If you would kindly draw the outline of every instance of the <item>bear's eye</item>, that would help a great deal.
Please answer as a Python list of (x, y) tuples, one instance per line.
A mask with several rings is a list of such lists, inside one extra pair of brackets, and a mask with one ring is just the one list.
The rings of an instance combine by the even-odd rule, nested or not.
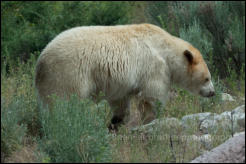
[(209, 80), (209, 78), (207, 78), (206, 77), (205, 82), (208, 82)]

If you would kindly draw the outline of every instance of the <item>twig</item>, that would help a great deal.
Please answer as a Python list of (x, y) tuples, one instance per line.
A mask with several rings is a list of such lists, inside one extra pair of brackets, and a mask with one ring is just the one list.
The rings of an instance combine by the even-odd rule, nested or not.
[(170, 134), (170, 146), (173, 158), (176, 163), (176, 158), (173, 146), (172, 136)]

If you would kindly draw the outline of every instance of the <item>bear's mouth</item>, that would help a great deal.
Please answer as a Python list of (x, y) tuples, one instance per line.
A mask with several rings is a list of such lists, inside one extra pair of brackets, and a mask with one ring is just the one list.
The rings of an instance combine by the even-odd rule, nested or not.
[(204, 97), (211, 97), (215, 95), (215, 92), (214, 91), (210, 91), (206, 92), (202, 90), (200, 90), (199, 94)]

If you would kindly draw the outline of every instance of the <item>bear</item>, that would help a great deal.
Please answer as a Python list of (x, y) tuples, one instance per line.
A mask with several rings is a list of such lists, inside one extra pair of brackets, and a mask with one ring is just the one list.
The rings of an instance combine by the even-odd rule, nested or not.
[(195, 94), (205, 97), (212, 97), (215, 93), (209, 70), (199, 50), (194, 47), (189, 43), (177, 37), (173, 36), (161, 28), (155, 25), (146, 24), (141, 24), (106, 26), (84, 26), (71, 28), (61, 33), (52, 40), (42, 51), (37, 61), (35, 76), (35, 86), (37, 90), (39, 99), (48, 106), (52, 103), (48, 95), (55, 94), (60, 97), (68, 97), (73, 94), (78, 95), (81, 99), (93, 97), (102, 91), (113, 112), (113, 116), (111, 120), (112, 125), (119, 125), (125, 122), (125, 117), (130, 109), (130, 101), (133, 96), (139, 97), (139, 109), (144, 125), (156, 118), (155, 109), (155, 101), (159, 101), (164, 106), (168, 98), (168, 92), (172, 83)]

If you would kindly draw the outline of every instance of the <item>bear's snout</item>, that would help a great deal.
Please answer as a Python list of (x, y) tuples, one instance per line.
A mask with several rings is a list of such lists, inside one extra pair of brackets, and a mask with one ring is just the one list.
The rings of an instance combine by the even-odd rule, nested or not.
[(199, 94), (204, 97), (211, 97), (215, 95), (215, 91), (214, 90), (207, 92), (203, 91), (205, 90), (200, 90)]
[(211, 97), (215, 95), (215, 91), (210, 91), (207, 97)]
[(211, 81), (209, 82), (201, 88), (200, 92), (199, 93), (201, 96), (206, 97), (211, 97), (215, 95), (215, 92), (214, 87)]

